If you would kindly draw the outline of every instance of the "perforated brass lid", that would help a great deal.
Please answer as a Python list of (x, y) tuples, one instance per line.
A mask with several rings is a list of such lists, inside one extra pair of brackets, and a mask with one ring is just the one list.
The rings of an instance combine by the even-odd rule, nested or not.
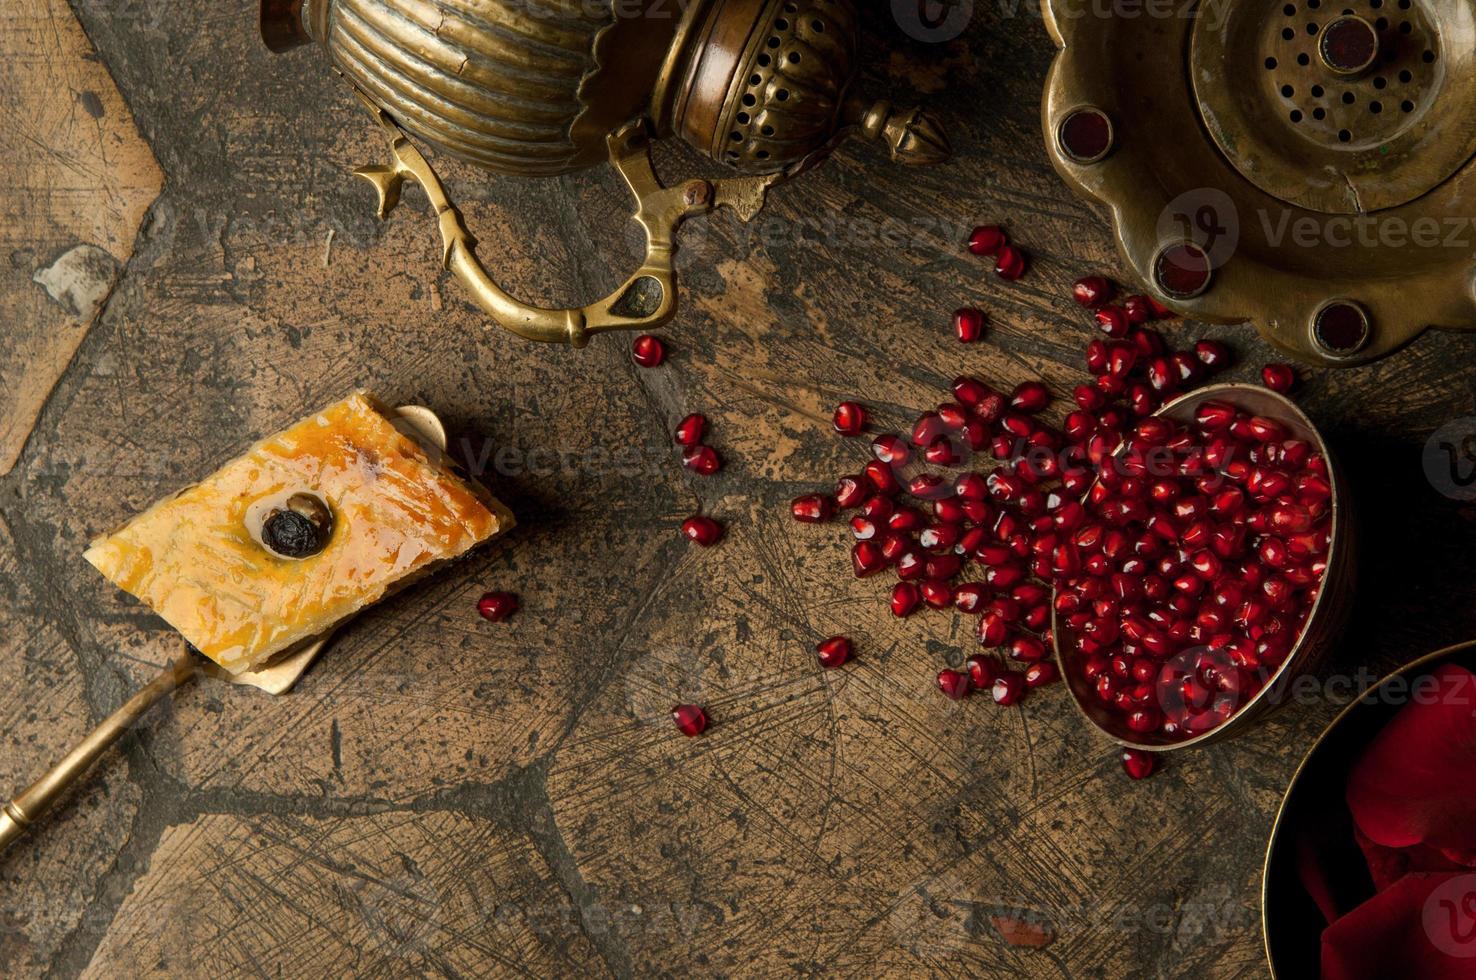
[(1049, 74), (1044, 103), (1044, 131), (1054, 165), (1080, 193), (1110, 206), (1120, 250), (1137, 275), (1170, 307), (1197, 318), (1227, 322), (1251, 320), (1273, 344), (1305, 360), (1333, 364), (1361, 363), (1388, 354), (1430, 326), (1476, 329), (1476, 179), (1476, 17), (1471, 0), (1265, 0), (1141, 5), (1136, 16), (1104, 16), (1071, 0), (1042, 0), (1046, 23), (1061, 50)]

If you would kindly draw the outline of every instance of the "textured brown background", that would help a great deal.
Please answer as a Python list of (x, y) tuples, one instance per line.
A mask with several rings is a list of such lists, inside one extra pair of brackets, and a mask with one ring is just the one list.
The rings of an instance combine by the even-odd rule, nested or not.
[[(472, 561), (360, 619), (288, 698), (202, 682), (153, 714), (38, 831), (0, 859), (0, 969), (12, 976), (435, 974), (749, 975), (930, 973), (993, 976), (1259, 976), (1258, 867), (1274, 810), (1295, 762), (1335, 709), (1325, 701), (1288, 708), (1246, 739), (1189, 754), (1147, 783), (1130, 783), (1057, 686), (1016, 709), (945, 701), (931, 688), (934, 671), (969, 652), (968, 624), (939, 613), (891, 622), (881, 581), (852, 581), (840, 529), (793, 525), (784, 502), (858, 466), (863, 447), (827, 432), (828, 407), (854, 395), (897, 424), (940, 400), (946, 381), (963, 369), (1006, 385), (1040, 374), (1062, 392), (1077, 381), (1088, 329), (1066, 295), (1073, 277), (1116, 265), (1103, 219), (1062, 187), (1039, 149), (1038, 87), (1052, 52), (1031, 6), (981, 5), (964, 37), (942, 47), (908, 41), (884, 15), (870, 29), (868, 83), (928, 98), (953, 130), (957, 159), (927, 173), (892, 170), (873, 149), (853, 147), (774, 197), (755, 227), (722, 218), (685, 234), (683, 307), (660, 371), (634, 369), (623, 337), (569, 352), (491, 332), (437, 268), (433, 227), (418, 193), (384, 226), (350, 168), (378, 160), (379, 143), (348, 93), (310, 52), (273, 59), (254, 39), (254, 2), (37, 1), (0, 19), (0, 50), (50, 52), (34, 63), (2, 58), (3, 215), (7, 425), (30, 403), (45, 405), (15, 469), (0, 481), (0, 783), (22, 785), (154, 672), (176, 642), (154, 617), (110, 588), (78, 557), (88, 538), (221, 462), (255, 438), (358, 386), (437, 407), (473, 449), (512, 447), (491, 479), (523, 527)], [(1476, 338), (1433, 334), (1386, 362), (1350, 373), (1310, 372), (1302, 399), (1348, 461), (1369, 548), (1355, 628), (1329, 671), (1376, 670), (1476, 632), (1467, 572), (1474, 512), (1433, 492), (1420, 470), (1425, 438), (1445, 422), (1475, 413)], [(612, 172), (521, 183), (445, 168), (488, 257), (513, 291), (542, 302), (584, 301), (623, 279), (636, 244)], [(71, 246), (101, 247), (122, 271), (75, 358), (27, 353), (55, 316), (86, 324), (30, 280)], [(976, 219), (1004, 220), (1035, 259), (1028, 278), (1006, 286), (957, 246)], [(689, 410), (706, 412), (728, 467), (715, 479), (688, 478), (674, 461), (668, 430)], [(947, 311), (975, 300), (995, 317), (988, 343), (961, 349), (947, 333)], [(729, 539), (709, 553), (689, 549), (674, 529), (697, 506), (727, 523)], [(858, 638), (862, 656), (843, 672), (820, 672), (810, 646), (837, 630)], [(487, 627), (472, 608), (485, 587), (516, 588), (525, 607), (507, 626)], [(86, 221), (37, 218), (63, 160), (89, 159), (64, 181)], [(707, 704), (716, 724), (701, 740), (677, 737), (664, 711), (687, 698)], [(1045, 921), (1058, 938), (1041, 950), (1005, 942), (999, 915)], [(1245, 378), (1269, 353), (1247, 328), (1216, 328), (1239, 349)], [(689, 154), (671, 149), (660, 160), (669, 174), (692, 167)]]

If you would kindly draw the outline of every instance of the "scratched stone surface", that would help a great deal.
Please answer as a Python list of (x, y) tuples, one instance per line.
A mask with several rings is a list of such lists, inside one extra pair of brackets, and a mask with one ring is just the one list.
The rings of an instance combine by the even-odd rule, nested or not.
[[(971, 652), (971, 623), (940, 613), (893, 621), (883, 582), (852, 579), (842, 528), (795, 525), (785, 503), (861, 466), (864, 445), (829, 432), (829, 409), (844, 396), (865, 402), (881, 425), (905, 425), (965, 370), (1006, 386), (1037, 375), (1062, 394), (1079, 381), (1089, 327), (1066, 293), (1077, 275), (1119, 269), (1103, 218), (1060, 185), (1039, 145), (1039, 85), (1053, 51), (1036, 17), (982, 4), (961, 38), (941, 46), (911, 41), (885, 16), (868, 26), (866, 86), (929, 102), (952, 130), (956, 159), (932, 171), (893, 170), (874, 148), (853, 146), (774, 195), (755, 225), (722, 215), (683, 231), (682, 304), (662, 369), (637, 370), (618, 335), (577, 351), (529, 345), (489, 327), (439, 268), (434, 226), (418, 191), (383, 225), (353, 167), (381, 161), (382, 146), (348, 92), (309, 50), (274, 58), (256, 42), (254, 3), (76, 0), (72, 9), (167, 178), (88, 337), (47, 401), (13, 472), (0, 479), (2, 774), (17, 787), (147, 680), (176, 650), (165, 626), (80, 561), (85, 542), (270, 432), (359, 385), (442, 412), (456, 448), (518, 514), (517, 532), (349, 625), (294, 692), (279, 699), (204, 679), (149, 715), (40, 829), (0, 858), (0, 965), (12, 976), (616, 975), (1265, 976), (1257, 900), (1265, 840), (1291, 770), (1338, 707), (1327, 698), (1289, 707), (1242, 739), (1177, 757), (1154, 780), (1132, 784), (1057, 686), (1012, 709), (940, 698), (932, 675)], [(1476, 510), (1434, 492), (1420, 465), (1431, 432), (1476, 411), (1476, 337), (1431, 333), (1397, 356), (1355, 372), (1306, 371), (1301, 400), (1343, 456), (1362, 514), (1362, 602), (1327, 675), (1384, 668), (1476, 633), (1467, 573)], [(637, 246), (620, 180), (606, 169), (545, 181), (498, 180), (449, 163), (442, 170), (502, 284), (531, 301), (563, 304), (603, 295), (627, 275)], [(958, 243), (981, 220), (1004, 221), (1033, 258), (1025, 279), (1005, 285)], [(690, 410), (705, 413), (726, 468), (708, 480), (684, 474), (670, 445), (670, 428)], [(1173, 339), (1227, 338), (1246, 380), (1271, 353), (1249, 328), (1172, 324)], [(968, 301), (990, 311), (989, 342), (962, 349), (948, 331), (949, 311)], [(690, 549), (675, 528), (698, 508), (723, 520), (729, 536), (712, 551)], [(856, 637), (861, 655), (845, 671), (820, 672), (811, 646), (835, 631)], [(714, 725), (702, 739), (681, 739), (665, 712), (684, 699), (705, 703)], [(474, 617), (485, 588), (518, 590), (524, 609), (495, 628)], [(701, 169), (685, 149), (662, 147), (657, 164), (670, 175)]]

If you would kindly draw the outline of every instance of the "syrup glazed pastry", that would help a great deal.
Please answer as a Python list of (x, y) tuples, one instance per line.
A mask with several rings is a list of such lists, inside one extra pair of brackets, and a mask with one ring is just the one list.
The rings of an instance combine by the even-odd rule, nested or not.
[(511, 513), (478, 484), (462, 478), (395, 427), (385, 410), (364, 393), (357, 393), (264, 440), (202, 482), (160, 502), (113, 533), (95, 540), (84, 557), (116, 585), (141, 599), (206, 656), (231, 673), (250, 670), (304, 640), (319, 636), (436, 564), (459, 556), (514, 526)]

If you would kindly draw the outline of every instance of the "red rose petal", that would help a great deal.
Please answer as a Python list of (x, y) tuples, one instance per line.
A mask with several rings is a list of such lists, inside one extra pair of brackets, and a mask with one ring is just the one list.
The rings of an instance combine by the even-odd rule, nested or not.
[(1464, 865), (1450, 859), (1437, 850), (1424, 845), (1417, 845), (1406, 848), (1391, 848), (1383, 846), (1372, 840), (1355, 827), (1354, 836), (1365, 857), (1376, 890), (1381, 891), (1391, 886), (1406, 874), (1412, 872), (1448, 872), (1465, 870)]
[(1465, 873), (1411, 873), (1329, 926), (1322, 934), (1322, 980), (1469, 980), (1476, 975), (1476, 875)]
[(1476, 796), (1471, 777), (1476, 771), (1476, 674), (1448, 663), (1431, 674), (1439, 686), (1410, 685), (1411, 700), (1382, 730), (1354, 766), (1347, 786), (1347, 801), (1359, 829), (1375, 844), (1398, 848), (1421, 844), (1463, 852), (1476, 848)]

